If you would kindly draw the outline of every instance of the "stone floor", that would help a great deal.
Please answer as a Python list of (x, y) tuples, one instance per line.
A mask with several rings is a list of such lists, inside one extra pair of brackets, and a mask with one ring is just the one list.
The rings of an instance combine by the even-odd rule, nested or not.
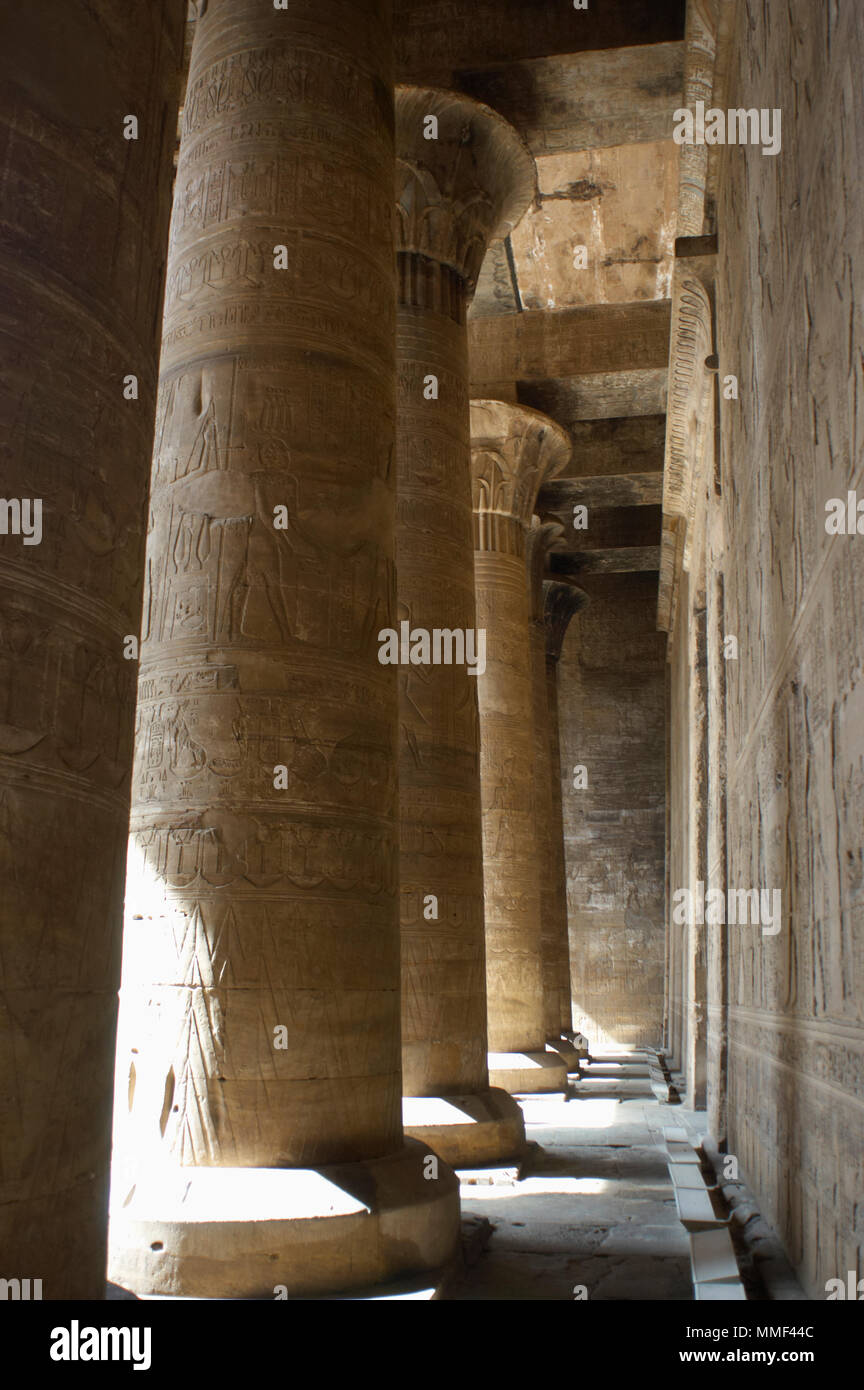
[(623, 1054), (598, 1056), (573, 1086), (573, 1096), (521, 1097), (529, 1141), (538, 1146), (523, 1167), (521, 1181), (490, 1184), (462, 1183), (463, 1214), (487, 1218), (496, 1229), (483, 1255), (443, 1293), (444, 1300), (574, 1300), (574, 1286), (583, 1286), (589, 1300), (692, 1300), (688, 1237), (679, 1221), (667, 1164), (662, 1127), (676, 1125), (700, 1136), (702, 1119), (679, 1105), (660, 1104), (652, 1094), (645, 1055)]

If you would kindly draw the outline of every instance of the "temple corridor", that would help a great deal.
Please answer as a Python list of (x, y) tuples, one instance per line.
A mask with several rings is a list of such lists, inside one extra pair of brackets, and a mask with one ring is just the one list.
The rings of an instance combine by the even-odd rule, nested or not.
[(639, 1305), (663, 1304), (669, 1356), (707, 1325), (749, 1356), (747, 1327), (770, 1307), (864, 1301), (864, 13), (860, 0), (223, 0), (0, 0), (0, 1173), (0, 1305), (54, 1307), (52, 1361), (134, 1359), (130, 1329), (237, 1328), (279, 1302), (563, 1302), (629, 1306), (608, 1349), (639, 1358)]
[[(487, 1181), (463, 1174), (462, 1209), (470, 1217), (486, 1219), (495, 1227), (482, 1255), (447, 1286), (441, 1297), (448, 1300), (641, 1301), (649, 1288), (652, 1301), (691, 1300), (695, 1292), (688, 1231), (679, 1218), (664, 1131), (685, 1130), (690, 1144), (696, 1147), (705, 1139), (705, 1114), (662, 1102), (652, 1093), (646, 1053), (602, 1052), (572, 1082), (569, 1097), (525, 1097), (521, 1102), (531, 1152), (519, 1169), (490, 1174)], [(736, 1185), (736, 1242), (740, 1280), (749, 1300), (804, 1299), (804, 1295), (779, 1249), (777, 1239), (748, 1202), (742, 1206), (743, 1184)], [(716, 1209), (721, 1218), (731, 1211), (709, 1162), (702, 1162), (706, 1186), (717, 1194)], [(737, 1240), (737, 1226), (749, 1233)]]

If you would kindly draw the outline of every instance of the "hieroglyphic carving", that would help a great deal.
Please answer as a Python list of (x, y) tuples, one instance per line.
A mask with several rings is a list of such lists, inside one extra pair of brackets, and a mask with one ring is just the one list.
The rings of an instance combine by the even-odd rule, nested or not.
[[(201, 1165), (287, 1166), (359, 1159), (391, 1152), (400, 1142), (397, 874), (394, 673), (378, 663), (377, 632), (395, 618), (393, 417), (395, 284), (392, 232), (392, 127), (387, 108), (389, 35), (379, 0), (300, 2), (284, 13), (254, 0), (212, 0), (196, 24), (175, 191), (147, 563), (127, 915), (128, 954), (152, 983), (123, 1015), (126, 1043), (137, 1048), (138, 1095), (128, 1123), (156, 1161)], [(158, 1127), (154, 1107), (170, 1075), (177, 1094)], [(273, 1049), (274, 1027), (287, 1028), (287, 1046)], [(288, 250), (284, 270), (273, 259), (276, 244)]]
[(775, 26), (762, 9), (730, 6), (734, 26), (728, 64), (728, 105), (740, 108), (782, 107), (786, 122), (782, 162), (722, 152), (718, 193), (718, 353), (724, 370), (739, 376), (740, 399), (721, 402), (722, 494), (709, 502), (709, 541), (721, 602), (708, 591), (721, 633), (738, 637), (733, 659), (711, 631), (709, 651), (725, 672), (714, 682), (707, 718), (726, 733), (726, 758), (714, 747), (710, 780), (726, 775), (725, 824), (714, 834), (714, 869), (727, 888), (762, 887), (782, 893), (782, 921), (776, 937), (730, 924), (724, 942), (728, 998), (715, 994), (718, 1013), (728, 1012), (727, 1146), (785, 1245), (809, 1299), (824, 1299), (827, 1280), (862, 1267), (862, 1091), (864, 959), (861, 948), (861, 824), (864, 817), (861, 594), (864, 589), (864, 556), (859, 539), (826, 534), (824, 502), (860, 485), (861, 307), (860, 181), (856, 154), (848, 139), (861, 103), (853, 75), (862, 64), (862, 32), (855, 9), (837, 5), (820, 10), (794, 0), (788, 25)]
[[(397, 472), (398, 476), (397, 553), (399, 617), (416, 627), (473, 630), (478, 626), (474, 597), (466, 309), (489, 237), (510, 225), (528, 203), (533, 185), (533, 163), (515, 132), (488, 108), (453, 94), (397, 88), (397, 199), (399, 246)], [(407, 1096), (478, 1094), (488, 1089), (482, 845), (477, 680), (465, 666), (432, 665), (400, 669), (400, 879), (402, 910), (402, 1010), (404, 1089)], [(438, 140), (424, 140), (424, 117), (438, 116)], [(431, 399), (423, 392), (430, 373), (438, 391)]]
[[(266, 44), (244, 46), (243, 50), (191, 69), (185, 100), (182, 134), (187, 150), (193, 137), (203, 132), (212, 138), (215, 129), (232, 129), (229, 118), (245, 112), (252, 119), (272, 121), (271, 142), (263, 141), (262, 148), (269, 154), (278, 135), (278, 117), (283, 111), (296, 112), (307, 120), (316, 112), (325, 119), (337, 110), (344, 124), (358, 125), (377, 142), (382, 137), (382, 109), (374, 82), (348, 58), (300, 43), (287, 43), (275, 29)], [(370, 147), (374, 157), (382, 158), (374, 142)], [(213, 22), (208, 14), (205, 25)]]
[(697, 275), (677, 263), (673, 275), (673, 299), (670, 341), (670, 377), (663, 487), (663, 524), (658, 605), (658, 627), (669, 632), (674, 626), (680, 569), (689, 562), (688, 533), (691, 537), (696, 498), (703, 483), (703, 469), (709, 429), (713, 427), (713, 374), (705, 363), (713, 351), (712, 307), (708, 292)]
[(541, 1051), (545, 1045), (540, 896), (541, 886), (536, 819), (534, 681), (524, 537), (541, 482), (565, 468), (572, 449), (566, 432), (541, 413), (498, 401), (471, 402), (472, 474), (475, 521), (475, 581), (479, 624), (488, 628), (487, 671), (477, 679), (480, 715), (489, 1038), (493, 1051)]
[[(158, 358), (158, 321), (170, 205), (172, 128), (176, 120), (184, 8), (182, 1), (131, 8), (120, 0), (93, 0), (92, 5), (45, 3), (4, 34), (0, 67), (4, 161), (0, 309), (3, 390), (0, 394), (0, 470), (5, 494), (42, 499), (42, 541), (25, 547), (17, 535), (0, 535), (0, 1070), (0, 1245), (6, 1272), (40, 1275), (46, 1300), (103, 1298), (116, 1009), (135, 693), (135, 662), (124, 660), (124, 636), (138, 632), (145, 512)], [(127, 144), (118, 113), (132, 110), (140, 119), (138, 140)], [(137, 376), (138, 397), (123, 399), (123, 378)]]
[[(698, 100), (707, 108), (713, 105), (713, 94), (718, 0), (688, 0), (684, 52), (683, 107), (693, 111)], [(706, 209), (706, 189), (710, 148), (704, 143), (694, 143), (680, 146), (680, 175), (676, 231), (678, 236), (700, 236), (705, 229)]]

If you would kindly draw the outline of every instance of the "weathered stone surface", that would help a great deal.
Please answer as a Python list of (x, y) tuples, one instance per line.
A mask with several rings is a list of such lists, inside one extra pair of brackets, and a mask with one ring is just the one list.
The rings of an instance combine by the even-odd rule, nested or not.
[(542, 381), (555, 378), (632, 372), (655, 368), (665, 370), (669, 361), (669, 302), (659, 301), (630, 305), (602, 305), (562, 310), (550, 315), (537, 311), (472, 320), (469, 333), (473, 395), (478, 396), (489, 384), (503, 382)]
[[(551, 759), (552, 736), (550, 707), (546, 669), (547, 631), (545, 621), (545, 592), (544, 579), (549, 552), (561, 545), (563, 527), (557, 522), (543, 523), (534, 515), (526, 536), (526, 563), (529, 607), (534, 748), (535, 824), (540, 895), (542, 974), (546, 1041), (553, 1047), (562, 1047), (561, 1054), (572, 1067), (578, 1062), (571, 1046), (566, 1047), (561, 1037), (562, 1017), (566, 1017), (569, 1029), (569, 1008), (562, 1003), (561, 939), (560, 924), (553, 912), (555, 846), (552, 840), (556, 832), (563, 839), (563, 827), (553, 817), (552, 787), (553, 767)], [(565, 974), (569, 986), (569, 957)], [(557, 761), (553, 773), (558, 780)]]
[(446, 1162), (468, 1170), (511, 1160), (519, 1156), (525, 1146), (525, 1127), (521, 1110), (515, 1098), (498, 1085), (463, 1095), (456, 1094), (434, 1097), (406, 1097), (402, 1104), (406, 1132)]
[[(146, 500), (158, 358), (158, 320), (170, 204), (171, 156), (182, 52), (183, 3), (128, 7), (122, 0), (47, 0), (7, 17), (2, 48), (0, 300), (3, 533), (0, 537), (0, 900), (0, 1247), (4, 1278), (41, 1278), (44, 1299), (101, 1298), (104, 1288), (112, 1082), (136, 673), (135, 660), (124, 660), (124, 636), (139, 633)], [(7, 498), (28, 503), (18, 535), (7, 527)], [(124, 114), (137, 115), (138, 140), (124, 139)], [(137, 399), (124, 399), (124, 378), (137, 378)]]
[(514, 389), (513, 397), (521, 403), (550, 414), (571, 430), (580, 423), (590, 426), (609, 420), (616, 421), (621, 418), (642, 416), (654, 419), (666, 409), (667, 391), (667, 371), (665, 366), (661, 368), (627, 368), (623, 370), (597, 373), (588, 372), (569, 378), (522, 381)]
[[(523, 1143), (523, 1118), (509, 1091), (557, 1090), (592, 1038), (575, 1105), (526, 1099), (537, 1137), (553, 1145), (559, 1121), (592, 1142), (616, 1100), (694, 1104), (753, 1190), (733, 1220), (761, 1233), (772, 1219), (813, 1298), (860, 1272), (864, 1077), (862, 602), (864, 569), (854, 515), (862, 474), (862, 29), (854, 4), (699, 0), (682, 0), (396, 0), (191, 0), (144, 5), (51, 0), (18, 9), (6, 43), (0, 243), (4, 491), (39, 496), (44, 534), (31, 549), (25, 498), (0, 498), (0, 1255), (0, 1295), (36, 1278), (50, 1299), (103, 1292), (109, 1093), (141, 584), (146, 598), (116, 1128), (112, 1273), (140, 1291), (207, 1297), (359, 1295), (356, 1286), (441, 1265), (457, 1246), (456, 1180), (444, 1161), (502, 1166)], [(674, 1258), (661, 1291), (683, 1297), (669, 1195), (644, 1188), (628, 1214), (607, 1194), (559, 1219), (593, 1160), (583, 1148), (538, 1225), (548, 1164), (497, 1259), (529, 1254), (525, 1282), (570, 1295), (573, 1257), (598, 1256), (590, 1296), (645, 1297), (660, 1251)], [(488, 632), (481, 801), (476, 681), (458, 661), (389, 671), (379, 658), (381, 628), (405, 619), (421, 631)], [(782, 151), (672, 140), (672, 111), (697, 104), (782, 116)], [(678, 888), (779, 897), (766, 928), (679, 916)], [(178, 167), (146, 576), (144, 538), (172, 145)], [(473, 393), (490, 416), (476, 481), (479, 615), (474, 594), (468, 402)], [(640, 1039), (661, 1049), (649, 1079), (614, 1073), (597, 1047)], [(401, 113), (395, 276), (390, 10), (397, 21)], [(571, 436), (566, 471), (537, 494), (537, 460), (558, 428)], [(481, 860), (485, 831), (493, 1039), (487, 1054)], [(575, 578), (590, 602), (555, 666)], [(828, 533), (824, 506), (850, 493), (852, 534)], [(615, 1137), (645, 1143), (638, 1114)], [(786, 1271), (770, 1296), (798, 1297)], [(175, 92), (181, 45), (189, 91)], [(573, 970), (566, 941), (568, 864)], [(570, 1219), (600, 1223), (574, 1239)]]
[[(539, 193), (537, 207), (524, 217), (511, 238), (521, 298), (526, 310), (550, 309), (559, 311), (578, 306), (668, 299), (673, 251), (674, 216), (678, 187), (677, 146), (670, 139), (537, 157)], [(586, 264), (578, 269), (574, 262), (574, 249), (583, 246)]]
[(863, 719), (861, 678), (864, 542), (860, 536), (827, 536), (825, 502), (855, 487), (861, 496), (864, 310), (860, 293), (864, 264), (860, 187), (864, 34), (854, 6), (815, 7), (792, 0), (789, 23), (776, 27), (761, 10), (737, 10), (729, 98), (733, 105), (783, 108), (783, 155), (771, 160), (754, 148), (731, 151), (718, 198), (721, 371), (738, 375), (741, 399), (721, 402), (723, 508), (729, 547), (724, 565), (726, 630), (739, 636), (740, 659), (727, 662), (728, 884), (782, 890), (782, 927), (773, 938), (746, 928), (729, 928), (729, 1145), (778, 1228), (810, 1298), (825, 1297), (825, 1281), (861, 1267), (861, 1194), (864, 1189), (864, 903), (861, 868)]
[[(459, 632), (467, 643), (455, 664), (402, 665), (399, 675), (399, 776), (403, 1090), (406, 1097), (476, 1096), (478, 1103), (474, 1124), (436, 1123), (437, 1105), (406, 1107), (407, 1128), (445, 1157), (462, 1164), (510, 1157), (518, 1147), (513, 1134), (522, 1132), (521, 1114), (510, 1097), (488, 1093), (481, 808), (476, 669), (470, 670), (467, 657), (476, 627), (474, 584), (466, 309), (489, 237), (506, 233), (530, 200), (534, 185), (533, 160), (514, 130), (484, 106), (453, 94), (400, 86), (397, 90), (397, 241), (399, 276), (397, 331), (397, 505), (396, 548), (398, 615), (415, 630)], [(437, 139), (424, 138), (429, 115), (437, 120)]]
[[(184, 1167), (292, 1169), (374, 1161), (402, 1147), (397, 891), (396, 672), (378, 661), (378, 631), (394, 619), (395, 281), (389, 7), (378, 0), (298, 0), (285, 12), (247, 0), (211, 0), (196, 23), (172, 220), (147, 566), (124, 969), (122, 1073), (129, 1069), (128, 1113), (119, 1126), (113, 1269), (140, 1291), (182, 1291), (183, 1263), (135, 1262), (131, 1253), (148, 1228), (122, 1203), (137, 1172)], [(302, 1290), (312, 1252), (273, 1229), (283, 1282)], [(411, 1255), (419, 1269), (441, 1257), (420, 1200)], [(453, 1239), (457, 1198), (435, 1208)], [(197, 1245), (188, 1235), (190, 1290), (195, 1286)], [(406, 1227), (393, 1255), (405, 1269)]]
[(143, 1173), (120, 1223), (112, 1219), (112, 1260), (126, 1271), (127, 1282), (136, 1289), (159, 1289), (162, 1297), (273, 1299), (278, 1287), (292, 1297), (308, 1297), (373, 1286), (425, 1268), (437, 1270), (450, 1263), (460, 1237), (458, 1179), (443, 1163), (434, 1181), (428, 1179), (426, 1146), (409, 1139), (401, 1149), (376, 1159), (304, 1169), (209, 1168), (179, 1169), (169, 1176)]
[(574, 451), (570, 466), (548, 486), (554, 486), (555, 482), (580, 479), (585, 475), (592, 476), (633, 473), (660, 472), (661, 482), (665, 441), (665, 414), (611, 418), (599, 418), (588, 420), (570, 420), (567, 416), (555, 415), (557, 419), (565, 422), (574, 444)]
[[(662, 1021), (664, 945), (664, 773), (663, 750), (664, 700), (664, 639), (653, 630), (656, 583), (649, 575), (627, 575), (596, 579), (589, 603), (570, 624), (559, 664), (559, 718), (574, 1027), (590, 1037), (593, 1052), (603, 1042), (626, 1045), (649, 1044), (660, 1035)], [(588, 786), (576, 786), (575, 769), (585, 768)]]
[[(667, 434), (663, 481), (663, 526), (661, 568), (658, 602), (658, 627), (669, 632), (674, 628), (681, 569), (691, 567), (691, 553), (696, 529), (695, 514), (704, 501), (706, 459), (713, 442), (716, 379), (708, 364), (714, 352), (714, 333), (711, 294), (688, 259), (680, 259), (675, 266), (670, 334), (670, 381)], [(709, 263), (708, 276), (713, 269), (713, 257), (700, 259)]]
[(694, 571), (681, 570), (676, 583), (678, 613), (675, 638), (670, 649), (669, 682), (669, 716), (675, 732), (669, 746), (668, 810), (670, 825), (668, 867), (670, 895), (667, 934), (668, 969), (675, 985), (670, 987), (668, 1041), (672, 1058), (685, 1075), (688, 1105), (704, 1109), (707, 1097), (707, 1036), (708, 1014), (707, 979), (708, 941), (717, 928), (697, 919), (703, 914), (694, 912), (690, 921), (681, 922), (676, 895), (681, 888), (698, 892), (698, 884), (709, 884), (707, 830), (708, 798), (708, 689), (705, 591), (701, 544)]
[(623, 546), (612, 549), (596, 548), (570, 552), (550, 558), (550, 572), (556, 575), (609, 574), (659, 570), (661, 549), (657, 546)]
[(547, 1031), (550, 1038), (573, 1035), (565, 852), (561, 779), (560, 722), (558, 698), (558, 664), (564, 639), (571, 619), (587, 603), (587, 595), (573, 584), (546, 580), (543, 585), (544, 655), (546, 693), (548, 716), (548, 755), (550, 763), (550, 787), (547, 879), (541, 893), (543, 924), (544, 994), (547, 1013)]
[[(492, 400), (471, 402), (472, 481), (475, 518), (475, 574), (478, 625), (487, 630), (487, 667), (477, 680), (480, 715), (489, 1043), (493, 1053), (541, 1053), (545, 1045), (538, 845), (535, 823), (537, 801), (534, 774), (534, 728), (530, 620), (525, 563), (525, 537), (542, 479), (561, 471), (571, 454), (567, 434), (550, 419), (524, 408)], [(560, 1076), (541, 1064), (542, 1089), (556, 1089), (567, 1082), (563, 1062)], [(491, 1078), (496, 1080), (496, 1067), (490, 1065)]]
[(658, 5), (655, 0), (627, 0), (627, 6), (591, 4), (584, 12), (555, 0), (472, 0), (468, 7), (459, 0), (395, 0), (397, 79), (404, 81), (454, 85), (466, 69), (474, 70), (494, 63), (597, 50), (614, 49), (637, 43), (649, 45), (680, 41), (684, 34), (685, 0)]
[[(864, 54), (860, 23), (852, 8), (792, 3), (787, 23), (775, 24), (757, 6), (718, 6), (712, 101), (737, 108), (781, 110), (782, 154), (766, 158), (758, 147), (733, 148), (681, 187), (689, 206), (679, 225), (690, 234), (711, 230), (716, 211), (719, 380), (735, 374), (738, 397), (719, 392), (720, 455), (715, 473), (710, 447), (700, 455), (695, 413), (683, 425), (684, 462), (698, 483), (679, 510), (677, 544), (681, 579), (673, 639), (673, 785), (670, 887), (702, 871), (709, 887), (781, 894), (778, 931), (759, 923), (704, 926), (708, 1106), (712, 1124), (777, 1227), (810, 1298), (824, 1298), (827, 1280), (860, 1268), (864, 1062), (860, 829), (862, 818), (861, 596), (864, 576), (860, 536), (827, 534), (825, 503), (861, 486), (862, 311), (856, 287), (864, 271), (860, 208), (860, 137), (864, 113), (858, 73)], [(670, 1043), (685, 1062), (694, 1052), (700, 984), (693, 976), (692, 933), (670, 927)], [(707, 689), (692, 704), (692, 684), (701, 680), (692, 635), (704, 607)], [(693, 817), (703, 815), (697, 778), (707, 757), (704, 851), (694, 855)]]
[[(452, 268), (462, 281), (467, 299), (473, 294), (489, 240), (509, 236), (535, 195), (536, 165), (521, 136), (502, 117), (488, 107), (455, 94), (424, 87), (401, 86), (396, 90), (399, 137), (396, 177), (398, 250), (429, 258), (436, 265)], [(436, 119), (435, 136), (426, 133), (428, 117)]]
[(684, 55), (684, 43), (673, 42), (609, 48), (492, 65), (459, 76), (462, 90), (494, 107), (521, 130), (535, 156), (565, 151), (570, 152), (638, 145), (671, 139), (673, 109), (680, 104)]
[(663, 474), (660, 470), (647, 473), (626, 473), (614, 475), (581, 476), (577, 478), (555, 479), (542, 488), (538, 497), (538, 514), (554, 513), (572, 527), (574, 505), (584, 505), (588, 510), (657, 505), (662, 501)]

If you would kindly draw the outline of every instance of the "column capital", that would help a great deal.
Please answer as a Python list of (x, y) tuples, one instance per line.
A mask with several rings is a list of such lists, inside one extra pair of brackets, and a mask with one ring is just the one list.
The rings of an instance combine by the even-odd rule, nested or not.
[[(506, 237), (527, 209), (536, 193), (536, 165), (524, 140), (504, 118), (490, 108), (459, 93), (423, 87), (396, 86), (397, 225), (397, 250), (425, 257), (458, 273), (469, 297), (473, 295), (489, 239)], [(433, 138), (428, 138), (431, 116), (437, 124)]]
[(527, 407), (502, 401), (481, 399), (471, 401), (472, 494), (475, 517), (475, 543), (477, 549), (523, 553), (526, 530), (529, 525), (541, 483), (563, 471), (570, 459), (573, 446), (568, 433), (548, 416)]
[(546, 660), (555, 662), (559, 660), (565, 635), (572, 617), (589, 603), (588, 595), (581, 589), (566, 582), (546, 580), (543, 584), (543, 614), (546, 630)]
[(543, 523), (535, 513), (532, 517), (526, 533), (526, 560), (531, 622), (542, 626), (544, 622), (544, 589), (543, 584), (548, 554), (553, 550), (561, 548), (565, 530), (563, 524), (553, 521)]

